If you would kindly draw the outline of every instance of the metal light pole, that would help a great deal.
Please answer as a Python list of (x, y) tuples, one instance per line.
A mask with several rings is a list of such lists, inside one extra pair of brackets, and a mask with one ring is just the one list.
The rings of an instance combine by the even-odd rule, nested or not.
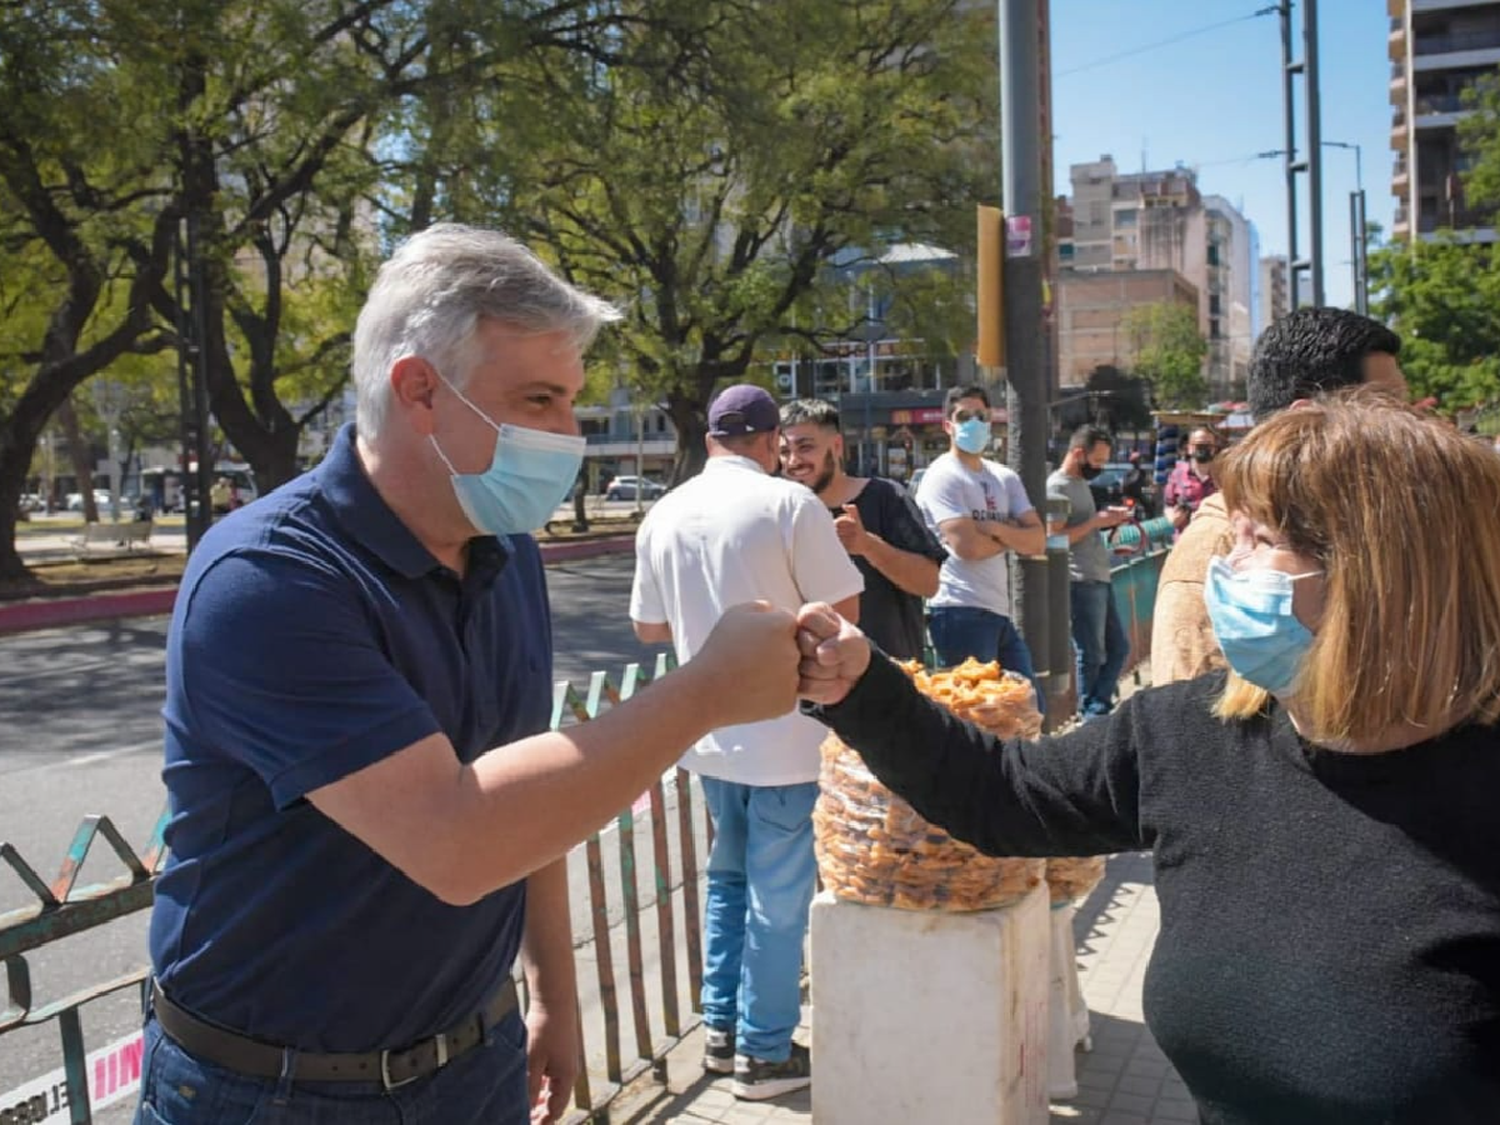
[[(1317, 0), (1303, 0), (1303, 60), (1294, 60), (1292, 0), (1283, 0), (1278, 9), (1281, 23), (1285, 144), (1284, 150), (1288, 219), (1289, 292), (1291, 309), (1299, 308), (1299, 273), (1306, 270), (1310, 276), (1312, 304), (1322, 306), (1325, 302), (1322, 247), (1322, 173)], [(1309, 199), (1308, 222), (1309, 248), (1306, 257), (1299, 256), (1297, 178), (1302, 172), (1308, 175)], [(1295, 77), (1303, 76), (1306, 102), (1308, 157), (1297, 159)]]
[(1362, 181), (1362, 148), (1358, 143), (1323, 141), (1324, 146), (1353, 151), (1355, 157), (1356, 179), (1356, 190), (1350, 194), (1350, 218), (1351, 262), (1354, 298), (1356, 311), (1363, 315), (1368, 315), (1367, 237), (1366, 212), (1366, 198)]
[[(1041, 106), (1040, 40), (1042, 0), (999, 0), (999, 30), (1001, 73), (1002, 195), (1006, 226), (1003, 274), (1004, 328), (1008, 421), (1008, 462), (1020, 475), (1027, 494), (1038, 502), (1046, 496), (1047, 382), (1042, 332), (1044, 271)], [(1059, 694), (1047, 671), (1053, 665), (1048, 624), (1048, 567), (1045, 555), (1018, 559), (1015, 602), (1020, 627), (1049, 698)]]

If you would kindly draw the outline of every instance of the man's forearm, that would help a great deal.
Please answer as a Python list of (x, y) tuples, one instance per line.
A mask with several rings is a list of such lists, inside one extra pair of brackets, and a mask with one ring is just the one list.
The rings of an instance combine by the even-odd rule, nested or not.
[(566, 855), (529, 875), (527, 882), (527, 911), (522, 947), (522, 961), (533, 1003), (553, 1011), (571, 1012), (576, 1004), (576, 983)]
[(456, 898), (469, 901), (528, 876), (562, 857), (648, 788), (691, 746), (715, 726), (711, 701), (733, 687), (698, 683), (691, 663), (592, 720), (492, 750), (458, 772), (448, 811), (452, 818), (443, 841)]
[(987, 533), (1006, 550), (1011, 550), (1023, 555), (1036, 555), (1045, 551), (1045, 529), (1040, 524), (1029, 526), (1020, 526), (997, 522), (991, 522), (986, 525)]
[(929, 597), (937, 592), (941, 568), (937, 562), (925, 556), (895, 547), (873, 533), (869, 533), (865, 557), (880, 573), (903, 591), (921, 597)]

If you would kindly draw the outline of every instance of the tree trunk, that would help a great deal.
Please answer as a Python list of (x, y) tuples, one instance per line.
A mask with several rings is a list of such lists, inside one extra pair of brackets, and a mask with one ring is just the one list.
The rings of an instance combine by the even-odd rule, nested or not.
[(83, 436), (74, 406), (70, 395), (58, 410), (58, 418), (62, 425), (67, 442), (70, 458), (73, 465), (78, 489), (82, 497), (84, 518), (86, 523), (98, 523), (100, 517), (94, 497), (91, 448)]
[(668, 393), (667, 401), (669, 412), (677, 433), (677, 446), (668, 486), (673, 487), (698, 474), (706, 462), (707, 413), (705, 403), (701, 400), (704, 396), (684, 394), (680, 389)]

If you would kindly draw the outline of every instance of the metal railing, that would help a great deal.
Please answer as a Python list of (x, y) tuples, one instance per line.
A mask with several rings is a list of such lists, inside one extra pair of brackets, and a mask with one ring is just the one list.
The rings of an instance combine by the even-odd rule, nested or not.
[[(574, 920), (574, 947), (595, 962), (591, 976), (580, 965), (580, 995), (597, 996), (598, 1010), (581, 1011), (580, 1068), (569, 1123), (608, 1123), (612, 1106), (645, 1074), (665, 1083), (667, 1054), (699, 1021), (702, 972), (701, 885), (713, 829), (697, 783), (678, 768), (574, 851), (586, 871), (588, 913)], [(148, 908), (165, 855), (163, 813), (143, 854), (135, 853), (106, 816), (89, 816), (78, 829), (58, 877), (49, 884), (10, 844), (0, 844), (0, 855), (35, 897), (37, 903), (0, 916), (0, 963), (4, 964), (9, 996), (0, 1017), (0, 1035), (57, 1021), (67, 1085), (60, 1098), (40, 1095), (0, 1109), (4, 1125), (46, 1118), (64, 1100), (72, 1125), (91, 1125), (98, 1076), (89, 1074), (80, 1009), (92, 1001), (132, 987), (140, 988), (150, 972), (146, 966), (36, 1007), (26, 955)], [(584, 689), (559, 681), (554, 691), (551, 729), (590, 720), (666, 672), (672, 661), (663, 653), (650, 672), (630, 663), (618, 681), (595, 671)], [(96, 840), (103, 837), (127, 871), (108, 883), (78, 887), (76, 879)], [(618, 890), (611, 894), (610, 866), (619, 868)], [(129, 1080), (139, 1079), (139, 1055)]]
[(1158, 518), (1138, 524), (1127, 524), (1117, 530), (1112, 543), (1117, 549), (1132, 548), (1130, 555), (1116, 555), (1111, 571), (1112, 591), (1130, 641), (1130, 654), (1122, 674), (1130, 673), (1148, 660), (1151, 654), (1151, 636), (1157, 586), (1162, 569), (1173, 542), (1173, 530), (1170, 519)]

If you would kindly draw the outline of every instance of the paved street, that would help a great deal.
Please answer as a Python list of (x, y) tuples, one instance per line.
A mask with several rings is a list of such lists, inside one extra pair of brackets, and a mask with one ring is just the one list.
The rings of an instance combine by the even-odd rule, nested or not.
[[(165, 802), (159, 777), (164, 619), (132, 620), (0, 638), (0, 839), (10, 842), (51, 881), (81, 818), (92, 813), (109, 814), (135, 848), (143, 846)], [(616, 557), (549, 566), (558, 675), (584, 685), (591, 670), (604, 668), (616, 677), (627, 660), (654, 663), (654, 652), (636, 643), (627, 620), (631, 559)], [(29, 958), (36, 998), (42, 1003), (144, 963), (145, 913), (65, 941)], [(61, 1064), (54, 1025), (0, 1038), (0, 1094)], [(97, 1047), (138, 1027), (138, 1006), (133, 997), (119, 996), (84, 1008), (86, 1042)], [(106, 880), (122, 871), (101, 840), (86, 866), (80, 883)], [(0, 913), (28, 904), (31, 900), (9, 870), (0, 868)], [(575, 877), (575, 918), (588, 917), (582, 896), (587, 880)], [(112, 1118), (107, 1110), (101, 1121), (128, 1120), (128, 1114)]]

